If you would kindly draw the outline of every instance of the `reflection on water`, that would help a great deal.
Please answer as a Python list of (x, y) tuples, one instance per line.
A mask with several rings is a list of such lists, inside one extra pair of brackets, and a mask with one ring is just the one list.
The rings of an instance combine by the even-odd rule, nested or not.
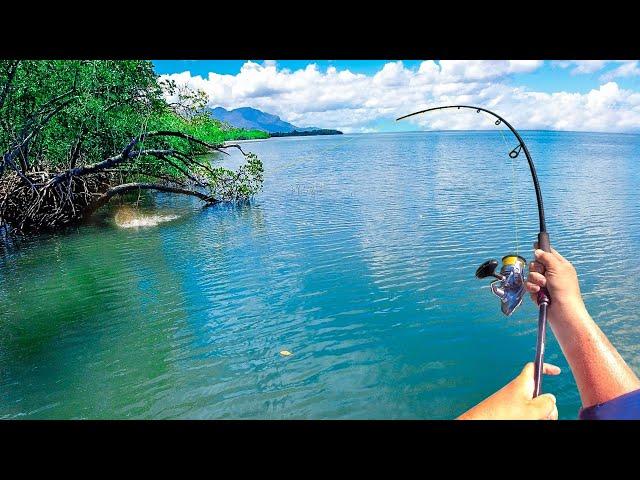
[[(528, 259), (537, 232), (535, 198), (524, 162), (513, 170), (502, 137), (498, 132), (448, 132), (282, 138), (250, 143), (265, 163), (265, 189), (251, 204), (219, 205), (203, 209), (198, 200), (161, 194), (145, 195), (137, 208), (114, 204), (89, 224), (71, 232), (26, 240), (0, 257), (0, 418), (451, 418), (504, 384), (534, 355), (536, 309), (528, 300), (511, 318), (502, 317), (495, 297), (472, 274), (482, 261), (516, 251)], [(640, 247), (639, 176), (634, 164), (640, 150), (637, 135), (523, 132), (539, 170), (553, 245), (576, 264), (589, 310), (635, 370), (640, 370), (640, 331), (636, 314), (640, 265), (634, 260)], [(555, 340), (550, 337), (547, 359), (565, 368), (561, 377), (546, 378), (544, 388), (557, 395), (561, 418), (576, 418), (580, 397)], [(235, 152), (228, 160), (232, 168), (242, 161)]]

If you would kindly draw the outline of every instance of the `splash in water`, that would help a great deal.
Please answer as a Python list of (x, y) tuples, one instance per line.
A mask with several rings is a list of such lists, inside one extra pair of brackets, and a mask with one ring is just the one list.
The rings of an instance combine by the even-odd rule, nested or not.
[(124, 206), (119, 209), (115, 215), (114, 219), (116, 224), (117, 225), (122, 228), (130, 228), (151, 227), (156, 226), (159, 224), (177, 219), (179, 216), (174, 214), (160, 215), (146, 215), (133, 208), (128, 206)]

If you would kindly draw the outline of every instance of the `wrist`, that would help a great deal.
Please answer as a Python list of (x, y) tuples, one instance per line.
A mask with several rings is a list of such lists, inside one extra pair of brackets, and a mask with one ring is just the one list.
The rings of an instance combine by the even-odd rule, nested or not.
[(555, 327), (572, 327), (579, 328), (589, 321), (590, 317), (583, 301), (581, 297), (565, 298), (552, 299), (551, 304), (548, 310), (548, 317), (551, 325)]

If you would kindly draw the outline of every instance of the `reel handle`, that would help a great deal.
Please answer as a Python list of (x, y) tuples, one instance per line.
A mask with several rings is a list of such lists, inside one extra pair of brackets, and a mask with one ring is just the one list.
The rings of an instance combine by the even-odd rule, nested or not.
[[(541, 394), (542, 373), (543, 369), (546, 329), (547, 321), (547, 309), (551, 300), (548, 291), (546, 287), (539, 290), (537, 298), (539, 307), (538, 328), (536, 350), (536, 354), (534, 364), (534, 388), (533, 399)], [(544, 251), (550, 252), (550, 244), (548, 232), (540, 232), (538, 235), (538, 247)]]

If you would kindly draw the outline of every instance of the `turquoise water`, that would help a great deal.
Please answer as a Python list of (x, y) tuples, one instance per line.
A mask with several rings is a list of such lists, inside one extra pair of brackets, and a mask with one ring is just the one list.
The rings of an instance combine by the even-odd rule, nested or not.
[[(334, 418), (365, 419), (453, 418), (509, 381), (535, 353), (536, 308), (528, 299), (512, 318), (503, 317), (487, 283), (473, 278), (480, 262), (517, 250), (529, 260), (537, 229), (534, 196), (523, 155), (513, 167), (507, 153), (516, 142), (495, 131), (410, 133), (283, 138), (244, 144), (264, 160), (266, 174), (264, 190), (250, 205), (200, 208), (197, 201), (164, 195), (142, 198), (144, 215), (175, 215), (177, 219), (135, 228), (121, 228), (113, 221), (117, 204), (89, 224), (67, 234), (33, 239), (0, 254), (0, 418)], [(640, 372), (640, 332), (636, 286), (640, 283), (640, 211), (639, 136), (627, 135), (529, 132), (522, 132), (536, 162), (544, 195), (552, 244), (575, 264), (590, 312), (635, 371)], [(576, 418), (580, 403), (574, 380), (551, 334), (546, 358), (564, 368), (562, 376), (545, 379), (543, 390), (556, 393), (561, 418)], [(227, 163), (238, 164), (240, 158), (234, 153)]]

